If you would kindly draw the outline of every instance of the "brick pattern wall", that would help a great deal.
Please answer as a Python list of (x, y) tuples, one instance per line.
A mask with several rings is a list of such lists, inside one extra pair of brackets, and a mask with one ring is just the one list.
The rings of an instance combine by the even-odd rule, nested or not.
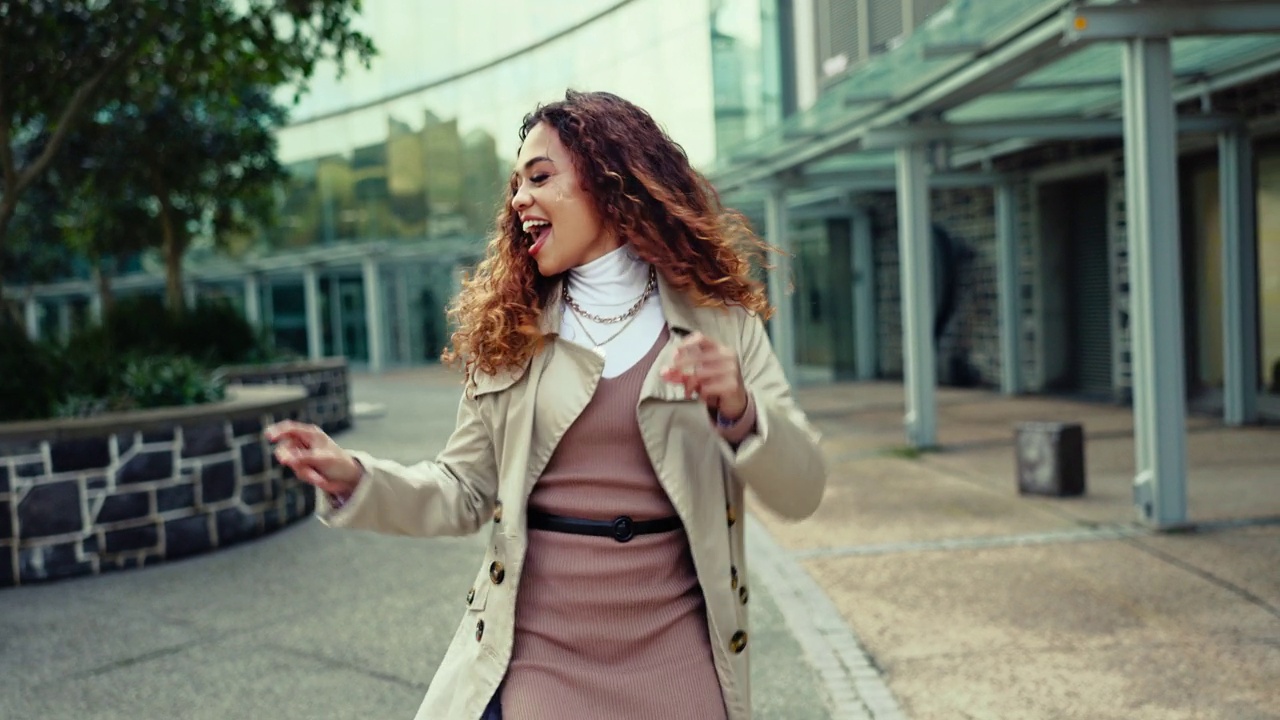
[(1131, 401), (1133, 382), (1131, 312), (1131, 301), (1129, 279), (1129, 262), (1126, 211), (1126, 193), (1123, 155), (1112, 156), (1108, 171), (1108, 218), (1110, 241), (1112, 280), (1113, 336), (1113, 385), (1115, 399), (1120, 402)]
[[(931, 194), (932, 222), (951, 237), (955, 247), (966, 259), (957, 266), (958, 290), (953, 315), (937, 345), (939, 380), (947, 384), (964, 380), (949, 369), (947, 359), (956, 353), (973, 375), (964, 382), (998, 388), (1002, 370), (999, 341), (999, 303), (996, 253), (994, 191), (990, 188), (937, 190)], [(903, 371), (903, 357), (899, 254), (896, 201), (892, 194), (881, 194), (870, 200), (877, 289), (877, 307), (881, 374), (899, 378)], [(1036, 256), (1033, 243), (1030, 183), (1023, 181), (1016, 188), (1017, 203), (1019, 275), (1022, 294), (1019, 331), (1022, 344), (1021, 360), (1023, 378), (1034, 378), (1040, 373), (1035, 352), (1035, 301)]]
[(315, 493), (276, 462), (261, 432), (265, 425), (286, 417), (303, 417), (301, 401), (258, 415), (236, 419), (219, 418), (150, 431), (123, 430), (87, 438), (0, 442), (0, 587), (134, 567), (208, 551), (267, 533), (312, 513)]

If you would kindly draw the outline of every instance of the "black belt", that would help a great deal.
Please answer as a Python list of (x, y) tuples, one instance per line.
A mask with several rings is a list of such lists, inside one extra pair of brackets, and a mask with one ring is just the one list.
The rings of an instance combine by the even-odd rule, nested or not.
[(582, 519), (556, 515), (530, 510), (528, 514), (528, 529), (544, 530), (574, 534), (609, 537), (621, 543), (627, 542), (637, 535), (668, 532), (681, 529), (683, 525), (679, 517), (675, 516), (653, 520), (637, 521), (628, 516), (620, 516), (611, 521)]

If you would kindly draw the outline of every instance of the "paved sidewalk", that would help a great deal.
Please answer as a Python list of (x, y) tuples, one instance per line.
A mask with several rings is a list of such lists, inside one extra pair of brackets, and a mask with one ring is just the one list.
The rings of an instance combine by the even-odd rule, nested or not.
[[(940, 391), (942, 451), (914, 458), (901, 450), (902, 389), (892, 383), (805, 387), (799, 397), (824, 432), (833, 472), (823, 504), (812, 520), (790, 525), (757, 510), (748, 523), (752, 579), (753, 692), (758, 718), (782, 720), (934, 718), (1280, 719), (1280, 429), (1227, 430), (1202, 417), (1191, 424), (1191, 519), (1206, 523), (1198, 534), (1157, 535), (1131, 523), (1132, 425), (1127, 409), (1036, 398), (1008, 400), (987, 392)], [(462, 599), (483, 552), (479, 538), (415, 540), (327, 530), (311, 520), (258, 541), (169, 565), (0, 592), (0, 720), (84, 718), (411, 718), (462, 612)], [(458, 388), (454, 376), (432, 369), (355, 378), (356, 401), (383, 409), (340, 440), (405, 462), (434, 455), (452, 429)], [(1012, 423), (1031, 420), (1082, 420), (1087, 431), (1088, 495), (1070, 500), (1018, 497), (1013, 485)]]
[[(833, 472), (823, 504), (813, 519), (796, 525), (755, 513), (788, 555), (799, 561), (836, 606), (865, 651), (864, 663), (882, 670), (894, 698), (911, 718), (1257, 719), (1280, 718), (1280, 428), (1225, 429), (1208, 417), (1191, 420), (1189, 499), (1191, 519), (1203, 525), (1195, 534), (1154, 534), (1131, 522), (1132, 424), (1128, 409), (1042, 398), (1006, 399), (986, 391), (940, 391), (940, 451), (915, 458), (903, 450), (901, 386), (874, 383), (805, 388), (798, 395), (824, 433)], [(1071, 420), (1084, 422), (1089, 494), (1076, 500), (1018, 497), (1013, 477), (1012, 425), (1018, 420)]]
[[(199, 557), (145, 569), (0, 591), (0, 720), (170, 720), (412, 718), (463, 612), (463, 598), (483, 555), (482, 538), (415, 540), (327, 529), (312, 519), (260, 540)], [(820, 720), (837, 716), (824, 681), (849, 685), (841, 667), (820, 675), (806, 661), (817, 644), (803, 648), (769, 588), (780, 572), (804, 572), (782, 551), (752, 571), (753, 694), (758, 717), (768, 720)], [(433, 457), (452, 431), (460, 388), (454, 375), (430, 369), (354, 379), (354, 400), (384, 409), (380, 416), (357, 420), (357, 429), (339, 438), (342, 443), (407, 462)], [(843, 624), (832, 607), (826, 620)]]

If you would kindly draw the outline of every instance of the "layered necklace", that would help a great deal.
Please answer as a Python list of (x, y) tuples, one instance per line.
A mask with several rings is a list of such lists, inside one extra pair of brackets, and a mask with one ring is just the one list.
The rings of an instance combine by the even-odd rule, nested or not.
[[(619, 336), (637, 317), (647, 300), (657, 289), (656, 269), (651, 266), (647, 283), (642, 293), (629, 309), (617, 316), (603, 316), (591, 313), (579, 305), (571, 296), (568, 282), (563, 285), (562, 295), (565, 303), (570, 310), (570, 314), (591, 343), (595, 352), (603, 358), (604, 354), (604, 346)], [(602, 325), (622, 325), (602, 340), (597, 340), (587, 328), (581, 318), (585, 318)]]

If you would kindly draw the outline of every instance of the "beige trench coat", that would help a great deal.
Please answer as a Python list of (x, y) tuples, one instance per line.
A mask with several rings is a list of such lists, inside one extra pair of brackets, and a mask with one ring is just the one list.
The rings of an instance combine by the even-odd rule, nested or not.
[[(747, 568), (742, 518), (745, 487), (750, 487), (763, 504), (784, 517), (802, 519), (816, 510), (824, 490), (826, 470), (817, 435), (795, 403), (759, 318), (742, 309), (696, 308), (667, 284), (660, 282), (660, 299), (672, 334), (643, 383), (637, 414), (647, 451), (660, 482), (686, 527), (697, 576), (705, 598), (714, 658), (729, 720), (750, 718)], [(467, 595), (467, 610), (416, 716), (417, 720), (478, 720), (505, 675), (512, 652), (516, 599), (527, 542), (525, 510), (530, 493), (560, 438), (539, 436), (534, 431), (534, 402), (567, 404), (575, 416), (589, 403), (604, 364), (592, 353), (566, 352), (552, 336), (544, 351), (520, 371), (478, 378), (460, 402), (456, 429), (437, 459), (407, 467), (356, 452), (368, 473), (346, 505), (336, 512), (321, 502), (320, 516), (327, 525), (419, 537), (471, 534), (483, 529), (489, 534), (485, 560)], [(669, 365), (681, 337), (696, 330), (738, 351), (744, 380), (757, 410), (757, 431), (734, 449), (719, 436), (701, 402), (684, 398), (683, 388), (662, 381), (659, 369)], [(547, 334), (561, 325), (558, 303), (542, 319)], [(544, 362), (556, 351), (575, 357), (574, 363)], [(571, 368), (574, 377), (553, 377), (557, 368)], [(556, 392), (536, 392), (540, 386)]]

